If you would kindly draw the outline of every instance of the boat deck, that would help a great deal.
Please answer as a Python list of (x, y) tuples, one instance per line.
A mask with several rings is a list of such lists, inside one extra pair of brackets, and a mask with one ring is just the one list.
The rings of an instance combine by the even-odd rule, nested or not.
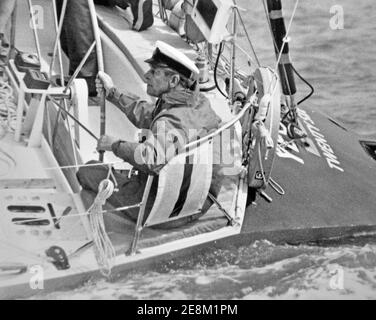
[[(36, 148), (30, 148), (25, 141), (14, 142), (14, 134), (10, 133), (0, 140), (0, 241), (0, 265), (4, 263), (44, 264), (40, 256), (44, 256), (44, 251), (53, 245), (63, 246), (68, 252), (72, 252), (88, 241), (83, 223), (77, 214), (82, 212), (82, 206), (75, 199), (56, 162), (44, 141), (44, 147)], [(59, 221), (62, 214), (69, 218)], [(0, 279), (4, 280), (3, 275)]]
[[(78, 214), (85, 214), (86, 209), (80, 195), (75, 188), (74, 182), (75, 169), (58, 170), (59, 165), (73, 165), (72, 154), (66, 154), (71, 147), (66, 124), (62, 120), (58, 127), (56, 139), (51, 149), (44, 137), (41, 147), (30, 148), (27, 144), (28, 140), (27, 136), (22, 136), (21, 142), (15, 142), (12, 134), (6, 136), (0, 144), (16, 161), (15, 167), (2, 177), (4, 186), (0, 191), (1, 214), (0, 227), (0, 265), (21, 263), (27, 265), (41, 264), (46, 267), (46, 279), (51, 279), (52, 283), (62, 277), (69, 283), (68, 278), (75, 279), (80, 274), (93, 272), (98, 273), (98, 267), (94, 257), (93, 246), (88, 237), (87, 220)], [(213, 205), (206, 214), (188, 225), (170, 230), (147, 228), (142, 233), (138, 248), (145, 253), (130, 257), (124, 255), (131, 245), (135, 229), (135, 224), (119, 214), (105, 214), (106, 229), (118, 253), (117, 260), (118, 266), (126, 268), (132, 265), (130, 262), (163, 255), (181, 248), (187, 248), (239, 233), (241, 226), (227, 227), (228, 221), (217, 207)], [(134, 68), (122, 51), (109, 38), (108, 34), (102, 33), (106, 69), (120, 89), (126, 89), (146, 99), (145, 86), (141, 74), (132, 74), (129, 70)], [(106, 133), (134, 142), (136, 129), (116, 107), (107, 102), (106, 106), (107, 124)], [(218, 199), (224, 209), (232, 215), (237, 211), (238, 189), (239, 177), (237, 173), (229, 176), (220, 193)], [(53, 245), (61, 246), (69, 256), (71, 268), (65, 272), (58, 271), (46, 259), (44, 251)], [(2, 273), (0, 276), (0, 297), (8, 295), (1, 288), (8, 287), (21, 288), (30, 281), (27, 274), (18, 275)], [(80, 156), (82, 162), (97, 159), (96, 140), (87, 135), (83, 135), (80, 143), (85, 150)], [(233, 117), (225, 100), (214, 93), (208, 93), (209, 98), (214, 102), (212, 106), (225, 122)], [(99, 107), (91, 104), (87, 109), (87, 126), (95, 135), (99, 136)], [(43, 65), (48, 66), (49, 53), (53, 42), (50, 33), (42, 32), (42, 47)], [(18, 32), (17, 47), (25, 51), (35, 51), (30, 40), (32, 36), (26, 37)], [(142, 64), (144, 59), (151, 54), (154, 47), (155, 33), (151, 32), (150, 44), (144, 48), (144, 53), (137, 56), (138, 63)], [(49, 101), (46, 114), (51, 124), (55, 123), (57, 111)], [(142, 38), (146, 34), (124, 29), (122, 35), (136, 44), (136, 39), (129, 36), (128, 32)], [(188, 47), (179, 37), (166, 28), (166, 37)], [(105, 162), (120, 162), (111, 152), (105, 152)], [(27, 12), (26, 2), (18, 5), (19, 16), (24, 16)], [(44, 4), (44, 10), (51, 10), (49, 1), (38, 0), (34, 4)], [(18, 30), (28, 30), (27, 21), (19, 19), (20, 26)], [(36, 219), (41, 224), (25, 224), (28, 219)], [(129, 168), (125, 163), (113, 165), (119, 169)], [(45, 22), (45, 26), (51, 28), (52, 22), (49, 17)], [(0, 175), (8, 169), (0, 167)], [(238, 218), (242, 220), (244, 212), (240, 212)], [(122, 17), (116, 16), (121, 22), (126, 23)], [(59, 220), (62, 215), (66, 215), (63, 219)], [(60, 160), (58, 164), (54, 157)]]
[[(325, 236), (336, 236), (351, 230), (373, 230), (376, 223), (373, 199), (375, 179), (375, 163), (359, 145), (358, 138), (353, 138), (326, 118), (312, 111), (315, 123), (323, 124), (322, 132), (328, 137), (325, 143), (330, 144), (339, 160), (345, 164), (344, 174), (328, 167), (326, 159), (315, 138), (311, 134), (310, 139), (312, 143), (311, 151), (304, 147), (295, 145), (284, 152), (280, 150), (272, 176), (287, 190), (284, 196), (278, 195), (269, 187), (266, 191), (275, 200), (270, 205), (260, 197), (256, 198), (257, 206), (250, 206), (247, 210), (247, 217), (243, 231), (249, 239), (265, 238), (270, 240), (293, 241), (302, 241), (321, 238)], [(116, 85), (121, 89), (126, 89), (146, 98), (142, 76), (148, 66), (143, 61), (150, 56), (155, 40), (165, 40), (185, 50), (190, 50), (177, 34), (173, 33), (157, 19), (154, 28), (138, 33), (131, 30), (130, 25), (119, 10), (97, 6), (102, 33), (106, 70), (113, 75)], [(134, 129), (114, 106), (108, 103), (107, 118), (117, 125), (107, 127), (109, 134), (130, 138), (134, 136)], [(99, 107), (89, 106), (90, 127), (97, 135), (99, 131)], [(225, 102), (212, 93), (208, 93), (215, 110), (224, 119), (229, 116), (224, 110)], [(347, 185), (351, 185), (352, 196), (344, 200)], [(85, 161), (96, 158), (97, 153), (85, 154)], [(86, 144), (95, 151), (95, 141), (89, 138)], [(134, 73), (126, 73), (130, 69), (135, 69)], [(115, 161), (114, 157), (105, 159), (109, 161)], [(194, 52), (186, 52), (193, 58)], [(284, 138), (282, 130), (280, 139)], [(352, 141), (349, 149), (348, 141)], [(111, 157), (110, 152), (105, 155)], [(321, 172), (322, 176), (316, 173)], [(123, 131), (119, 132), (120, 127)]]

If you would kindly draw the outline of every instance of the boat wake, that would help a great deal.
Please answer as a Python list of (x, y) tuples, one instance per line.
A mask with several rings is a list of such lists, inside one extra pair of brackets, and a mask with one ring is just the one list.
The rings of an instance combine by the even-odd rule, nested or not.
[(111, 282), (103, 280), (87, 283), (81, 287), (69, 292), (56, 292), (48, 295), (32, 297), (35, 299), (133, 299), (137, 300), (146, 299), (247, 299), (373, 299), (376, 286), (376, 244), (321, 247), (304, 245), (304, 246), (275, 245), (266, 241), (258, 241), (249, 247), (231, 248), (210, 251), (183, 261), (171, 261), (167, 264), (159, 265), (152, 271), (132, 273), (118, 278)]

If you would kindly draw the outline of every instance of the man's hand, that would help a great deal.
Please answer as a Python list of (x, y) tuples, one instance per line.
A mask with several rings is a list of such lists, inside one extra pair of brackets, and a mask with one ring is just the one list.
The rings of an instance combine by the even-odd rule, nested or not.
[(120, 140), (118, 138), (106, 135), (103, 136), (102, 135), (98, 141), (97, 148), (97, 150), (98, 152), (103, 151), (112, 151), (112, 144)]
[(99, 71), (95, 82), (96, 82), (96, 89), (99, 95), (103, 90), (104, 88), (107, 93), (108, 91), (114, 87), (114, 84), (112, 78), (107, 74), (105, 72)]

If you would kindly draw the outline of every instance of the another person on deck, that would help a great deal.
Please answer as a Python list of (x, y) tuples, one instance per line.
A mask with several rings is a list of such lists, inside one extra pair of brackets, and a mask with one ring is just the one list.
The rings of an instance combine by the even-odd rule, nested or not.
[[(91, 18), (87, 0), (68, 0), (64, 20), (61, 36), (60, 35), (61, 45), (63, 50), (69, 59), (69, 75), (71, 76), (79, 65), (88, 50), (94, 41), (94, 36)], [(95, 79), (98, 72), (96, 51), (94, 49), (78, 75), (78, 78), (82, 78), (86, 80), (89, 92), (89, 96), (97, 96), (96, 92)], [(64, 0), (56, 0), (58, 17), (60, 17)]]
[(0, 3), (0, 69), (6, 64), (9, 53), (9, 44), (8, 35), (10, 31), (10, 27), (11, 17), (16, 4), (16, 0), (1, 0)]
[(153, 11), (153, 0), (95, 0), (96, 3), (112, 7), (117, 6), (123, 9), (130, 7), (133, 17), (133, 21), (132, 25), (133, 29), (137, 31), (141, 31), (145, 30), (153, 25), (154, 20)]
[[(161, 169), (168, 161), (171, 155), (156, 153), (162, 151), (170, 150), (171, 146), (177, 151), (186, 144), (219, 128), (221, 121), (211, 107), (209, 101), (199, 90), (197, 81), (199, 72), (194, 63), (179, 51), (163, 42), (159, 41), (151, 59), (145, 60), (151, 66), (145, 75), (148, 95), (159, 98), (155, 105), (151, 104), (125, 92), (119, 92), (115, 87), (111, 79), (107, 74), (99, 72), (97, 82), (98, 90), (106, 89), (107, 99), (118, 107), (137, 128), (150, 130), (152, 140), (158, 143), (148, 143), (150, 136), (144, 142), (136, 143), (109, 136), (102, 136), (98, 143), (97, 151), (112, 151), (115, 155), (134, 166), (139, 173), (130, 177), (126, 173), (114, 172), (120, 191), (112, 195), (109, 199), (109, 203), (116, 207), (123, 207), (141, 202), (148, 174), (158, 175)], [(79, 170), (77, 175), (80, 183), (83, 188), (82, 196), (88, 206), (91, 205), (98, 191), (98, 184), (108, 176), (108, 166), (98, 166), (84, 167)], [(130, 218), (136, 221), (139, 209), (132, 209), (124, 213)], [(151, 192), (151, 200), (156, 194), (156, 185), (153, 185)], [(148, 201), (146, 216), (150, 213), (152, 201)], [(163, 161), (150, 161), (140, 162), (140, 160), (162, 158)], [(190, 219), (181, 219), (180, 224), (186, 224)], [(176, 131), (183, 136), (177, 139)], [(162, 127), (165, 132), (160, 132)]]
[[(61, 37), (60, 36), (62, 48), (68, 57), (70, 62), (69, 67), (69, 75), (72, 75), (82, 60), (88, 50), (94, 41), (94, 36), (92, 23), (88, 4), (88, 0), (68, 0)], [(134, 16), (133, 28), (138, 31), (144, 30), (153, 24), (152, 4), (152, 0), (95, 0), (94, 3), (112, 7), (116, 6), (125, 9), (130, 5)], [(95, 79), (98, 72), (96, 51), (93, 50), (80, 72), (77, 78), (82, 78), (86, 80), (89, 91), (89, 96), (93, 97), (97, 95), (95, 84)], [(57, 0), (57, 9), (59, 18), (62, 8), (63, 0)]]
[(205, 41), (205, 38), (200, 30), (192, 19), (191, 14), (194, 4), (194, 0), (162, 0), (162, 4), (165, 9), (171, 11), (168, 15), (168, 25), (174, 30), (181, 36), (186, 38), (188, 41), (196, 44)]

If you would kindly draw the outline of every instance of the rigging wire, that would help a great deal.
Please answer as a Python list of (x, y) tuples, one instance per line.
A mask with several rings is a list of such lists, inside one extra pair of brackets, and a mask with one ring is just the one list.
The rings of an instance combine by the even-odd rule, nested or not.
[[(136, 204), (128, 206), (120, 207), (115, 208), (106, 210), (102, 210), (102, 213), (109, 213), (126, 211), (126, 210), (138, 208), (141, 207), (139, 203)], [(64, 220), (66, 219), (70, 219), (80, 217), (85, 217), (90, 216), (90, 212), (84, 212), (82, 213), (77, 213), (69, 215), (58, 217), (55, 223), (59, 223)], [(39, 222), (44, 221), (47, 219), (45, 218), (30, 218), (28, 219), (23, 219), (22, 221), (18, 222), (14, 222), (15, 225), (23, 225), (24, 223), (31, 222)]]
[[(255, 59), (258, 66), (260, 67), (261, 65), (256, 53), (249, 35), (242, 17), (240, 13), (239, 8), (236, 6), (235, 9), (238, 15), (239, 19), (241, 23), (246, 36), (249, 43)], [(235, 4), (236, 5), (236, 2), (234, 0)]]
[[(239, 9), (236, 5), (236, 1), (235, 4), (234, 10), (234, 14), (238, 17), (243, 30), (249, 44), (254, 57), (251, 57), (247, 51), (242, 48), (237, 44), (234, 45), (250, 60), (248, 61), (252, 63), (255, 58), (256, 64), (260, 67), (261, 65), (248, 32), (246, 26), (242, 17)], [(214, 69), (214, 77), (215, 85), (218, 90), (221, 94), (223, 96), (228, 100), (228, 95), (225, 94), (221, 89), (218, 84), (218, 76), (217, 78), (218, 73), (219, 63), (220, 59), (224, 60), (225, 66), (221, 67), (225, 70), (223, 72), (227, 74), (230, 72), (228, 67), (229, 63), (226, 58), (222, 55), (225, 49), (224, 42), (221, 42), (216, 59)], [(235, 71), (240, 78), (245, 78), (244, 75), (239, 74), (239, 71)]]
[(63, 112), (74, 121), (83, 129), (93, 138), (97, 141), (100, 139), (90, 130), (84, 125), (74, 116), (68, 111), (66, 110), (62, 107), (59, 104), (52, 96), (48, 96), (51, 102), (52, 101), (55, 105), (57, 108)]
[(284, 47), (288, 41), (288, 37), (290, 33), (290, 28), (291, 30), (292, 23), (295, 17), (297, 8), (299, 3), (299, 0), (296, 0), (296, 1), (291, 18), (290, 17), (289, 25), (288, 25), (286, 33), (284, 37), (282, 45), (279, 51), (279, 55), (277, 60), (276, 65), (274, 69), (277, 69), (278, 66), (282, 57), (282, 55)]
[(78, 165), (72, 165), (53, 167), (45, 167), (42, 169), (47, 170), (51, 170), (70, 169), (77, 168), (90, 167), (99, 166), (110, 165), (121, 164), (125, 162), (123, 161), (115, 161), (117, 162), (105, 163), (107, 164), (99, 162), (97, 163), (93, 163)]
[[(52, 58), (50, 64), (50, 71), (49, 78), (51, 79), (56, 57), (56, 53), (60, 54), (59, 55), (60, 63), (61, 61), (61, 49), (60, 36), (62, 32), (64, 22), (66, 13), (67, 4), (67, 0), (64, 0), (62, 4), (60, 15), (59, 19), (57, 16), (56, 3), (56, 1), (53, 2), (54, 18), (56, 36), (53, 48)], [(64, 76), (63, 74), (60, 76)]]

